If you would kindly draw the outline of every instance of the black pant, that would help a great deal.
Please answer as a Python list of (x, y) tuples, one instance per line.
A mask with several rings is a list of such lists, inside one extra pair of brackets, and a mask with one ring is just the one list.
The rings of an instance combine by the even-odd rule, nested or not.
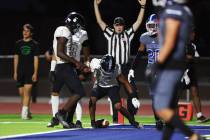
[(55, 74), (56, 79), (54, 83), (53, 84), (53, 92), (57, 92), (59, 93), (64, 84), (67, 86), (70, 91), (72, 91), (73, 94), (79, 94), (81, 97), (85, 95), (85, 93), (83, 87), (74, 67), (70, 64), (69, 63), (65, 63), (63, 64), (58, 64), (56, 65)]

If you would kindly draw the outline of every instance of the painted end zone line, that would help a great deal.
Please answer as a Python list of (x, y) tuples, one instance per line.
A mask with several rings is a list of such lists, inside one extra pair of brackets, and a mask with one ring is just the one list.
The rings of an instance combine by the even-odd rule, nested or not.
[(6, 136), (0, 137), (0, 139), (12, 138), (21, 137), (35, 135), (44, 134), (48, 134), (56, 132), (60, 132), (72, 130), (77, 130), (78, 128), (74, 129), (68, 129), (56, 130), (45, 132), (32, 133), (28, 134), (21, 134), (9, 136)]

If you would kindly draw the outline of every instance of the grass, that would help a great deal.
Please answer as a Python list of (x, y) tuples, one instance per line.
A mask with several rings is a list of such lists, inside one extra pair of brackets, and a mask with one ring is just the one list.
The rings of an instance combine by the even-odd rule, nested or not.
[[(20, 119), (20, 116), (16, 114), (10, 115), (5, 114), (1, 114), (0, 117), (0, 136), (6, 136), (20, 134), (27, 134), (40, 132), (44, 132), (56, 130), (63, 129), (61, 125), (57, 126), (54, 128), (48, 128), (46, 127), (51, 118), (51, 115), (33, 115), (33, 119), (31, 120), (24, 120)], [(144, 124), (154, 124), (154, 118), (151, 116), (136, 116), (136, 120)], [(88, 115), (83, 115), (82, 119), (83, 125), (83, 127), (90, 127), (90, 119)], [(102, 118), (107, 120), (111, 122), (112, 119), (110, 115), (97, 115), (97, 119), (101, 119)], [(195, 120), (191, 120), (193, 121), (188, 122), (188, 124), (195, 125), (199, 125)], [(206, 123), (203, 125), (210, 125), (210, 122)], [(126, 119), (125, 121), (126, 125), (128, 122)]]

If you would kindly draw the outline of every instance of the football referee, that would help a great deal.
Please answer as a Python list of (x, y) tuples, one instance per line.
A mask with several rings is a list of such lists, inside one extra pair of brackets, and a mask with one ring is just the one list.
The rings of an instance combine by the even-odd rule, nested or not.
[[(102, 20), (98, 5), (100, 4), (102, 0), (94, 0), (94, 6), (95, 14), (97, 22), (104, 33), (104, 35), (108, 42), (108, 54), (114, 57), (117, 65), (118, 63), (121, 67), (122, 73), (127, 77), (130, 66), (128, 62), (130, 54), (131, 39), (132, 40), (134, 36), (134, 34), (137, 30), (142, 22), (144, 14), (145, 8), (146, 0), (138, 0), (138, 1), (141, 6), (140, 11), (138, 17), (136, 21), (131, 27), (126, 30), (125, 29), (125, 22), (123, 18), (121, 17), (116, 17), (114, 20), (113, 27), (115, 28), (108, 27), (106, 23)], [(117, 112), (115, 111), (113, 111), (113, 122), (117, 122)]]

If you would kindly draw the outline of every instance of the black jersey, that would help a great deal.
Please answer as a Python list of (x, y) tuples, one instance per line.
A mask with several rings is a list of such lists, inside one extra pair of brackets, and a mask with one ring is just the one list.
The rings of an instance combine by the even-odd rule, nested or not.
[(38, 56), (39, 54), (39, 43), (34, 40), (29, 40), (31, 41), (25, 42), (24, 40), (20, 40), (16, 42), (15, 47), (15, 53), (13, 53), (19, 56), (18, 67), (18, 72), (21, 72), (26, 73), (31, 72), (29, 73), (33, 72), (34, 68), (34, 56)]

